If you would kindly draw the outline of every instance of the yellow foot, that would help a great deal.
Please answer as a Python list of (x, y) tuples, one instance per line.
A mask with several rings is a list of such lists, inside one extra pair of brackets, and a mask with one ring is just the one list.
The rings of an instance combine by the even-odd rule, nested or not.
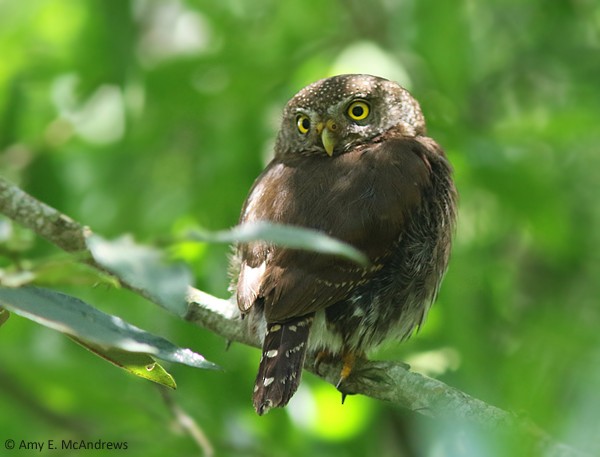
[(338, 361), (341, 357), (342, 363), (342, 367), (339, 379), (335, 386), (342, 394), (342, 405), (348, 393), (343, 390), (343, 384), (351, 375), (357, 365), (357, 362), (366, 358), (365, 354), (361, 351), (344, 350), (341, 354), (335, 354), (326, 350), (319, 350), (315, 356), (314, 368), (317, 374), (322, 375), (320, 368), (321, 364), (325, 362), (333, 362)]
[(342, 396), (341, 402), (343, 404), (349, 392), (345, 391), (342, 386), (345, 381), (350, 377), (359, 361), (365, 359), (365, 354), (361, 352), (351, 351), (344, 351), (342, 354), (342, 359), (343, 363), (341, 372), (340, 373), (340, 378), (335, 387), (341, 392)]
[(351, 374), (353, 369), (356, 362), (357, 357), (356, 353), (352, 352), (343, 352), (342, 355), (343, 366), (340, 374), (340, 378), (335, 387), (339, 389), (341, 385)]

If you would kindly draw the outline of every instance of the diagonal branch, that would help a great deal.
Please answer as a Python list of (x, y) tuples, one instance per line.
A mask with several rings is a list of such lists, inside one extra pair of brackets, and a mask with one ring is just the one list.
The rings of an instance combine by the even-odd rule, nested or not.
[[(357, 367), (357, 371), (343, 386), (350, 392), (389, 402), (430, 417), (466, 421), (488, 429), (513, 432), (528, 438), (533, 445), (532, 455), (542, 455), (550, 457), (584, 457), (583, 453), (556, 441), (529, 420), (486, 403), (439, 381), (409, 370), (406, 365), (398, 362), (380, 362), (364, 361)], [(91, 259), (91, 254), (87, 250), (85, 240), (91, 231), (55, 209), (39, 201), (4, 179), (0, 176), (0, 211), (13, 220), (33, 231), (67, 252), (88, 254), (86, 258)], [(247, 332), (244, 321), (240, 320), (236, 304), (230, 300), (220, 299), (190, 287), (188, 295), (188, 309), (185, 319), (211, 331), (228, 340), (258, 347), (260, 343)], [(318, 375), (333, 385), (337, 384), (342, 363), (324, 362), (319, 365)], [(123, 286), (147, 298), (147, 294), (118, 277)], [(309, 357), (304, 368), (314, 372), (314, 358)], [(92, 265), (102, 269), (92, 261), (87, 261)]]

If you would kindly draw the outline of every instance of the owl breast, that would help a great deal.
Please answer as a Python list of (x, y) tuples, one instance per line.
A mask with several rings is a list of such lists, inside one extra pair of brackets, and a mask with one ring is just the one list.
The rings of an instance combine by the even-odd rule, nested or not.
[[(316, 312), (309, 347), (337, 352), (343, 348), (365, 351), (387, 339), (404, 339), (422, 321), (434, 297), (447, 264), (451, 231), (454, 222), (453, 205), (454, 193), (450, 178), (450, 168), (437, 145), (424, 139), (390, 139), (384, 142), (362, 147), (336, 157), (286, 157), (274, 160), (257, 180), (243, 209), (241, 222), (262, 220), (314, 228), (351, 244), (366, 253), (372, 263), (367, 269), (335, 257), (273, 246), (261, 242), (251, 243), (246, 247), (252, 255), (243, 255), (254, 262), (244, 266), (259, 274), (240, 275), (254, 283), (238, 285), (238, 290), (255, 290), (255, 294), (238, 298), (239, 305), (252, 309), (255, 321), (278, 322)], [(261, 302), (255, 307), (258, 296)]]

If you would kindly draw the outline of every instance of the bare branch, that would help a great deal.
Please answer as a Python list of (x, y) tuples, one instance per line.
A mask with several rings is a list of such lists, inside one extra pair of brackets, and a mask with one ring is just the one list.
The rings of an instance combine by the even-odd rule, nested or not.
[(11, 219), (28, 228), (68, 252), (76, 252), (85, 250), (85, 237), (88, 229), (51, 207), (39, 201), (4, 179), (0, 176), (0, 211)]
[[(485, 403), (439, 381), (411, 371), (404, 363), (361, 361), (355, 373), (344, 383), (344, 388), (350, 392), (389, 402), (430, 417), (463, 420), (491, 429), (515, 432), (526, 436), (535, 443), (536, 453), (550, 457), (573, 457), (586, 455), (570, 447), (557, 442), (529, 420)], [(0, 177), (0, 211), (13, 220), (31, 229), (38, 234), (68, 252), (87, 252), (85, 238), (91, 231), (54, 209), (42, 203)], [(188, 292), (188, 309), (185, 319), (211, 331), (228, 340), (258, 347), (260, 343), (250, 335), (233, 301), (217, 298), (191, 287)], [(324, 362), (319, 365), (318, 375), (334, 385), (338, 382), (342, 364)], [(138, 289), (117, 278), (126, 287), (147, 298), (151, 298)], [(314, 359), (309, 357), (304, 368), (314, 372)]]
[(202, 451), (205, 457), (214, 457), (214, 448), (201, 427), (175, 400), (173, 397), (173, 392), (160, 385), (159, 389), (165, 404), (171, 413), (177, 425), (186, 433), (190, 436)]

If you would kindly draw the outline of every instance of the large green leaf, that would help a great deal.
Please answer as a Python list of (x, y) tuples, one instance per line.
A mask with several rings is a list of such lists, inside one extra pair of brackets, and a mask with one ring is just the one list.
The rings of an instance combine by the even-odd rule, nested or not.
[(129, 352), (114, 348), (103, 348), (78, 339), (74, 337), (70, 338), (85, 348), (114, 365), (134, 375), (176, 390), (176, 384), (174, 378), (157, 362), (150, 356), (146, 354)]
[(168, 310), (180, 316), (184, 316), (187, 310), (186, 299), (187, 289), (193, 279), (191, 273), (183, 263), (167, 263), (160, 251), (146, 246), (135, 244), (131, 237), (123, 236), (114, 241), (108, 241), (97, 235), (91, 235), (86, 241), (95, 261), (107, 270), (137, 289), (141, 291), (151, 300)]
[(275, 244), (292, 248), (313, 251), (326, 254), (337, 255), (362, 265), (368, 265), (369, 261), (365, 254), (348, 244), (331, 237), (322, 232), (307, 228), (259, 221), (234, 227), (230, 230), (213, 232), (201, 231), (195, 231), (190, 234), (191, 238), (201, 241), (222, 243), (245, 242), (257, 240), (264, 240)]
[(11, 288), (0, 287), (0, 305), (15, 313), (45, 326), (69, 335), (79, 340), (101, 348), (114, 348), (129, 352), (148, 354), (160, 359), (200, 368), (216, 369), (216, 365), (206, 360), (203, 356), (188, 349), (180, 348), (162, 337), (151, 334), (134, 326), (115, 316), (104, 313), (77, 298), (58, 292), (46, 289), (33, 287)]

